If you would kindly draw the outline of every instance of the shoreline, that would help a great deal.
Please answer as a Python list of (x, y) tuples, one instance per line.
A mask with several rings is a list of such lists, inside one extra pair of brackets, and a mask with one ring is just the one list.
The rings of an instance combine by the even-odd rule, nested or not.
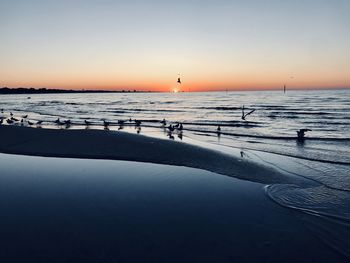
[(296, 177), (288, 176), (269, 167), (251, 161), (214, 150), (182, 142), (167, 140), (119, 131), (89, 130), (59, 130), (40, 128), (41, 129), (17, 126), (8, 126), (0, 125), (0, 132), (1, 139), (0, 144), (0, 152), (10, 154), (17, 154), (48, 157), (58, 157), (92, 159), (105, 159), (131, 161), (151, 163), (164, 164), (197, 168), (221, 174), (247, 180), (266, 184), (277, 183), (298, 183), (301, 179)]

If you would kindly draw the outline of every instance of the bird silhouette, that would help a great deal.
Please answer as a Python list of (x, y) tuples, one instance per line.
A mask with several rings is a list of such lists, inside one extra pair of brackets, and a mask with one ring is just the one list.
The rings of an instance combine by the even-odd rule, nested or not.
[(110, 124), (108, 121), (104, 120), (103, 121), (103, 125), (105, 128), (109, 128), (108, 127)]
[(241, 118), (242, 120), (246, 120), (246, 117), (251, 114), (256, 110), (254, 109), (252, 110), (247, 113), (244, 112), (244, 104), (242, 107), (242, 114)]
[(141, 125), (142, 122), (139, 120), (135, 120), (135, 124), (137, 127)]
[(311, 129), (299, 129), (301, 130), (297, 131), (297, 138), (299, 141), (303, 141), (305, 138), (305, 132), (312, 131)]

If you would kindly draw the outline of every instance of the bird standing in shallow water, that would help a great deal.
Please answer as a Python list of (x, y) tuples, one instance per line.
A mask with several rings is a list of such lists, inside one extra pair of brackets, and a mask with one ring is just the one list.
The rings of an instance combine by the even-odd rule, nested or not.
[(108, 129), (110, 123), (105, 120), (103, 120), (103, 125), (105, 129)]
[(138, 128), (140, 126), (142, 122), (139, 120), (135, 120), (135, 124)]
[(311, 129), (299, 129), (301, 130), (297, 131), (297, 140), (299, 141), (303, 141), (305, 138), (305, 132), (312, 131)]

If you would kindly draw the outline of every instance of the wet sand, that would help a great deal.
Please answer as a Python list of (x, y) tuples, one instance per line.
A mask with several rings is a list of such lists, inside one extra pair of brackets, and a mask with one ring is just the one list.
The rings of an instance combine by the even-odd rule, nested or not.
[(1, 212), (0, 231), (0, 262), (213, 262), (346, 262), (346, 259), (328, 246), (310, 232), (299, 215), (292, 210), (286, 209), (273, 202), (266, 196), (263, 184), (244, 181), (198, 169), (172, 166), (123, 161), (55, 158), (0, 154), (0, 208)]

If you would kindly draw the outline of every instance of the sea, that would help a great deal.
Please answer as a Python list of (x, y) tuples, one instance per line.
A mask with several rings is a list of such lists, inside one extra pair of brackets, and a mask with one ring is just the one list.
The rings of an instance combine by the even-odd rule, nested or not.
[[(86, 120), (92, 123), (92, 128), (103, 129), (103, 119), (111, 123), (110, 129), (133, 127), (135, 119), (142, 120), (141, 133), (160, 136), (157, 132), (162, 131), (165, 127), (159, 122), (165, 119), (168, 125), (179, 122), (183, 124), (183, 137), (191, 137), (201, 141), (248, 149), (263, 151), (300, 158), (340, 164), (350, 164), (350, 90), (290, 90), (285, 93), (278, 91), (215, 92), (169, 93), (92, 93), (58, 94), (14, 95), (0, 95), (0, 109), (4, 110), (0, 117), (8, 118), (11, 111), (19, 120), (24, 115), (28, 115), (28, 120), (35, 122), (39, 120), (43, 121), (42, 127), (57, 128), (66, 128), (53, 123), (58, 117), (62, 121), (69, 119), (72, 124), (69, 128), (81, 128)], [(298, 129), (311, 129), (305, 134), (306, 140), (301, 142), (296, 140)], [(245, 114), (254, 109), (254, 112), (242, 119), (242, 106)], [(121, 120), (126, 121), (122, 127), (117, 122)], [(219, 125), (221, 129), (220, 135), (217, 131)], [(124, 129), (132, 133), (133, 129)]]
[[(123, 131), (179, 141), (183, 143), (194, 143), (204, 147), (231, 149), (239, 152), (242, 158), (260, 159), (264, 164), (294, 176), (299, 176), (310, 182), (303, 185), (277, 184), (265, 186), (266, 195), (276, 203), (305, 215), (313, 215), (304, 218), (311, 231), (340, 253), (350, 259), (350, 90), (289, 90), (285, 93), (281, 91), (254, 91), (154, 93), (96, 93), (13, 95), (0, 95), (0, 118), (9, 118), (11, 113), (19, 120), (28, 115), (23, 122), (16, 124), (41, 128), (64, 129), (105, 129), (103, 121), (109, 122), (109, 130), (117, 132)], [(170, 133), (167, 126), (183, 124), (183, 130)], [(297, 131), (301, 129), (310, 129), (306, 132), (305, 140), (297, 140)], [(71, 125), (58, 125), (54, 122), (59, 118), (61, 122), (70, 119)], [(140, 127), (136, 127), (135, 120), (141, 121)], [(245, 114), (253, 112), (242, 119), (243, 108)], [(44, 122), (40, 125), (34, 124), (39, 120)], [(85, 126), (85, 120), (91, 122), (89, 126)], [(162, 119), (166, 121), (166, 125), (161, 124)], [(33, 124), (29, 125), (28, 120)]]

